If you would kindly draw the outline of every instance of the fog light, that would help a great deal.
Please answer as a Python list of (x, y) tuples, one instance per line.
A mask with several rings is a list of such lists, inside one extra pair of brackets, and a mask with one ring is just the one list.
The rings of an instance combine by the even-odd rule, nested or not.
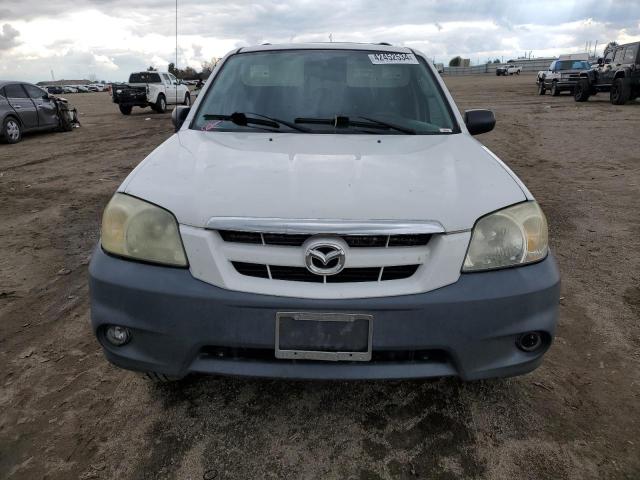
[(516, 342), (516, 345), (522, 350), (526, 352), (532, 352), (536, 350), (541, 347), (542, 343), (542, 338), (539, 332), (529, 332), (520, 336)]
[(130, 341), (131, 335), (129, 330), (125, 327), (114, 325), (112, 325), (107, 328), (106, 333), (106, 337), (109, 342), (110, 343), (115, 346), (120, 346), (124, 345)]

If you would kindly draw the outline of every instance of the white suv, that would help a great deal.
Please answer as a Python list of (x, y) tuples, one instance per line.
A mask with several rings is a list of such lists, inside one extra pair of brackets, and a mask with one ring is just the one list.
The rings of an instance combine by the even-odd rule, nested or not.
[(90, 265), (92, 325), (109, 361), (124, 368), (143, 371), (160, 380), (179, 378), (191, 372), (259, 376), (344, 379), (403, 378), (454, 375), (469, 379), (522, 374), (537, 367), (551, 344), (556, 325), (559, 294), (559, 273), (548, 247), (546, 218), (531, 194), (509, 168), (471, 136), (492, 130), (496, 121), (489, 110), (470, 110), (461, 115), (436, 70), (422, 53), (403, 47), (333, 43), (251, 47), (234, 50), (219, 63), (193, 107), (177, 107), (172, 114), (177, 133), (152, 152), (125, 180), (104, 211), (101, 240)]

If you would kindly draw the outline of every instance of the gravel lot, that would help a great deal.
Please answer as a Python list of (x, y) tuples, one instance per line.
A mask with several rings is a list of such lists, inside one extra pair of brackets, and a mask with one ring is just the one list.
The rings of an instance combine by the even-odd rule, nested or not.
[(542, 367), (525, 377), (463, 384), (454, 378), (431, 381), (328, 383), (193, 377), (169, 387), (154, 387), (135, 374), (108, 365), (89, 328), (87, 265), (98, 235), (101, 212), (116, 187), (139, 161), (172, 133), (170, 115), (137, 109), (129, 118), (121, 115), (105, 93), (69, 95), (79, 110), (83, 127), (72, 132), (28, 136), (19, 145), (0, 147), (0, 479), (230, 479), (268, 478), (589, 479), (640, 479), (640, 207), (640, 103), (613, 107), (602, 93), (585, 104), (576, 104), (571, 97), (537, 97), (533, 76), (514, 77), (475, 76), (446, 79), (461, 109), (487, 107), (494, 109), (498, 122), (496, 130), (479, 138), (512, 167), (542, 204), (550, 223), (551, 242), (564, 275), (558, 336)]

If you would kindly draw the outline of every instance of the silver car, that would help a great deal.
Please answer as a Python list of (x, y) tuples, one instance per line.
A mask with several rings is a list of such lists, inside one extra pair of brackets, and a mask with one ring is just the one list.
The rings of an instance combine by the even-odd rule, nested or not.
[(51, 130), (58, 128), (60, 124), (57, 103), (43, 88), (25, 82), (5, 81), (0, 81), (0, 139), (8, 143), (17, 143), (22, 139), (22, 135), (27, 132)]

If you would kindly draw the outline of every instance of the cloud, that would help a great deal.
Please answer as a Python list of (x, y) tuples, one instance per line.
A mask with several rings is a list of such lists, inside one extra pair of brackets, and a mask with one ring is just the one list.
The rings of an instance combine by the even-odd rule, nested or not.
[(20, 42), (16, 39), (20, 36), (20, 32), (7, 23), (2, 26), (2, 30), (0, 34), (0, 50), (7, 50), (17, 46)]
[[(525, 2), (505, 0), (408, 0), (395, 4), (385, 0), (352, 0), (336, 1), (328, 8), (326, 2), (315, 0), (179, 0), (178, 31), (179, 36), (178, 65), (199, 68), (202, 62), (222, 55), (236, 47), (267, 42), (276, 43), (327, 41), (330, 32), (334, 41), (385, 42), (417, 48), (438, 61), (446, 62), (453, 56), (460, 55), (482, 63), (488, 59), (502, 56), (511, 58), (533, 50), (533, 56), (546, 56), (583, 50), (586, 41), (596, 41), (602, 46), (612, 39), (625, 43), (640, 38), (640, 1), (612, 0), (529, 0)], [(58, 76), (79, 77), (91, 73), (106, 80), (124, 80), (132, 70), (146, 69), (150, 64), (162, 70), (175, 59), (175, 0), (59, 0), (50, 3), (39, 0), (1, 0), (0, 17), (11, 22), (9, 34), (4, 29), (0, 38), (0, 76), (33, 80), (47, 79), (52, 68)], [(18, 30), (20, 43), (15, 39)]]

